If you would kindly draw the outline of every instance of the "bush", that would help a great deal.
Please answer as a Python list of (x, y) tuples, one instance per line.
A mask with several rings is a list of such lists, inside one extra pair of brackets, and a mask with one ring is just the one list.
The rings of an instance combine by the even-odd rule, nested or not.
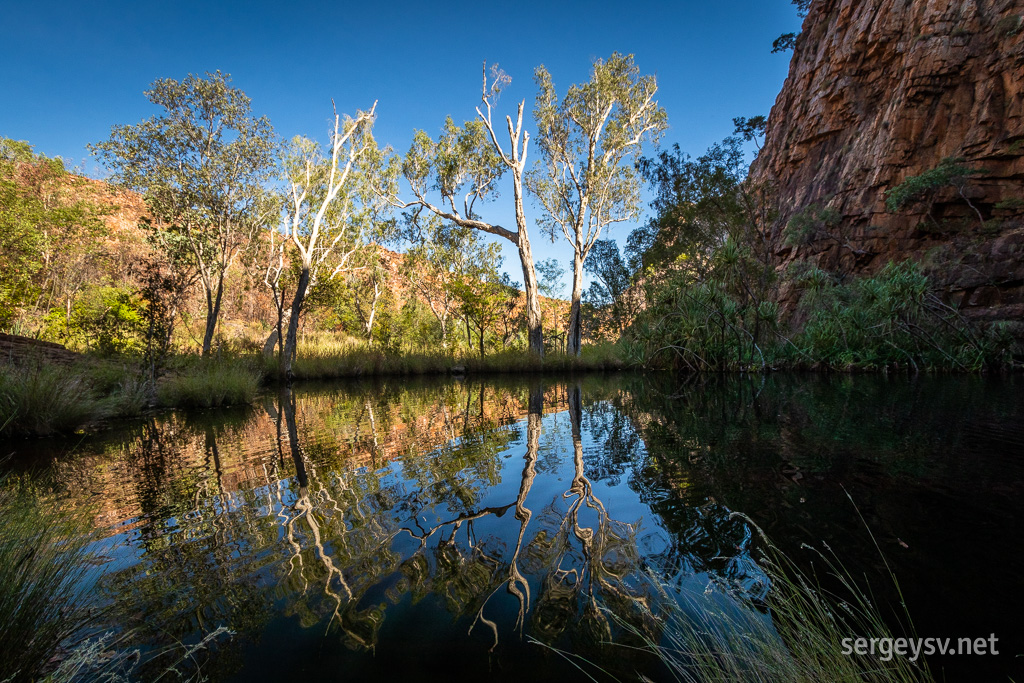
[(937, 166), (919, 175), (907, 177), (904, 181), (886, 192), (886, 207), (891, 212), (896, 212), (944, 187), (951, 186), (961, 188), (969, 177), (979, 175), (982, 171), (969, 168), (964, 164), (965, 159), (958, 157), (946, 157)]
[(44, 319), (46, 337), (60, 340), (73, 346), (89, 348), (106, 355), (141, 353), (145, 345), (145, 305), (134, 290), (122, 287), (103, 286), (88, 289), (79, 295), (71, 308), (70, 318), (61, 308), (52, 309)]

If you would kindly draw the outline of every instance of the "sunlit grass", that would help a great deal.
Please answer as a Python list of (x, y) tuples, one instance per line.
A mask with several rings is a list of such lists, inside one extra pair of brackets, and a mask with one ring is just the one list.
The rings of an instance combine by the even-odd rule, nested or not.
[[(440, 374), (463, 371), (473, 373), (521, 373), (620, 369), (625, 367), (616, 344), (606, 343), (584, 347), (580, 358), (553, 351), (540, 358), (523, 349), (511, 349), (488, 352), (482, 358), (475, 352), (422, 348), (386, 349), (363, 341), (345, 337), (333, 338), (322, 334), (300, 340), (293, 366), (293, 376), (298, 379), (316, 379), (386, 375), (407, 375)], [(274, 358), (264, 358), (264, 372), (270, 377), (278, 375), (278, 360)]]
[(160, 407), (204, 408), (251, 403), (256, 398), (264, 377), (255, 363), (245, 359), (229, 358), (205, 358), (192, 356), (178, 358), (174, 368), (157, 383), (156, 392), (157, 402)]

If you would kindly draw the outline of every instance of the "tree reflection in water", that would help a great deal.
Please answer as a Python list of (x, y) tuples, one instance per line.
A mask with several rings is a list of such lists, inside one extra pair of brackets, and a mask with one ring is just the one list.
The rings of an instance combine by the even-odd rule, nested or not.
[[(638, 633), (657, 639), (660, 623), (650, 618), (654, 592), (645, 572), (658, 571), (722, 574), (738, 580), (759, 573), (749, 557), (750, 535), (724, 508), (707, 507), (697, 514), (711, 520), (680, 535), (653, 520), (643, 524), (643, 441), (617, 404), (629, 396), (622, 383), (576, 381), (543, 383), (537, 378), (529, 382), (449, 383), (419, 388), (390, 385), (301, 392), (285, 389), (259, 409), (226, 424), (206, 415), (148, 420), (134, 439), (86, 454), (62, 470), (66, 490), (98, 490), (106, 501), (102, 521), (121, 545), (97, 589), (109, 608), (105, 629), (133, 629), (128, 642), (152, 653), (177, 642), (193, 642), (222, 624), (239, 634), (203, 668), (210, 678), (260, 676), (260, 654), (269, 634), (318, 643), (319, 656), (338, 662), (335, 642), (351, 653), (404, 650), (412, 639), (441, 644), (463, 635), (467, 652), (489, 653), (502, 667), (525, 667), (532, 657), (557, 674), (550, 652), (527, 644), (525, 636), (587, 657), (615, 670), (632, 672), (650, 667), (637, 652), (607, 649), (609, 641), (639, 642)], [(669, 537), (665, 548), (643, 549), (640, 538)], [(383, 667), (381, 660), (356, 659), (345, 665)], [(568, 417), (568, 435), (559, 426)]]

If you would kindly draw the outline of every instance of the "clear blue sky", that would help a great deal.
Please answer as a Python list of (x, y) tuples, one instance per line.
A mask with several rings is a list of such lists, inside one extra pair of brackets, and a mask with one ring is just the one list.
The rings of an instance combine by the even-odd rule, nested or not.
[[(767, 114), (788, 72), (789, 54), (770, 54), (772, 40), (781, 33), (799, 30), (799, 21), (789, 0), (578, 2), (322, 2), (104, 2), (90, 3), (59, 1), (46, 3), (6, 2), (0, 37), (0, 136), (30, 141), (39, 153), (63, 157), (97, 177), (105, 175), (84, 146), (108, 137), (111, 125), (136, 123), (157, 112), (142, 95), (153, 79), (222, 70), (251, 97), (254, 113), (268, 116), (282, 138), (299, 134), (326, 140), (333, 97), (341, 111), (353, 113), (378, 101), (377, 139), (404, 153), (416, 128), (436, 133), (447, 114), (460, 121), (472, 117), (479, 98), (481, 63), (497, 63), (514, 79), (499, 103), (502, 115), (522, 99), (533, 105), (532, 69), (543, 62), (561, 94), (568, 84), (587, 80), (590, 61), (618, 52), (633, 53), (640, 71), (658, 76), (660, 104), (667, 110), (670, 126), (661, 145), (676, 143), (693, 155), (732, 132), (732, 117)], [(566, 244), (550, 245), (537, 234), (532, 237), (536, 259), (555, 257), (571, 263)], [(500, 201), (481, 213), (507, 225), (513, 220)], [(521, 282), (514, 249), (506, 242), (504, 267)], [(621, 224), (609, 235), (623, 244), (631, 226)]]

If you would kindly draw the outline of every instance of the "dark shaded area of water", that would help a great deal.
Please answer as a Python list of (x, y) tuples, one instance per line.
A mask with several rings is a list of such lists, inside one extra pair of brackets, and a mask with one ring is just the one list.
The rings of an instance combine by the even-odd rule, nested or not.
[[(754, 599), (768, 588), (754, 551), (756, 533), (732, 512), (744, 513), (797, 562), (810, 567), (815, 555), (801, 546), (826, 544), (852, 573), (865, 576), (887, 615), (900, 611), (882, 556), (899, 580), (918, 635), (928, 637), (999, 637), (999, 656), (930, 658), (939, 680), (982, 680), (1021, 676), (1024, 649), (1021, 528), (1024, 511), (1024, 402), (1019, 379), (777, 376), (689, 378), (622, 374), (567, 379), (409, 380), (299, 386), (251, 409), (159, 416), (79, 440), (5, 443), (17, 468), (43, 468), (53, 473), (52, 504), (93, 505), (101, 563), (87, 590), (107, 610), (97, 632), (132, 630), (124, 647), (140, 647), (148, 660), (136, 675), (160, 670), (186, 646), (222, 625), (235, 631), (194, 656), (210, 680), (270, 680), (308, 675), (329, 680), (408, 677), (419, 680), (580, 678), (576, 663), (627, 678), (666, 676), (656, 659), (625, 646), (660, 637), (660, 622), (647, 616), (659, 599), (650, 576), (674, 591), (700, 593), (730, 585)], [(573, 664), (559, 650), (586, 658)]]

